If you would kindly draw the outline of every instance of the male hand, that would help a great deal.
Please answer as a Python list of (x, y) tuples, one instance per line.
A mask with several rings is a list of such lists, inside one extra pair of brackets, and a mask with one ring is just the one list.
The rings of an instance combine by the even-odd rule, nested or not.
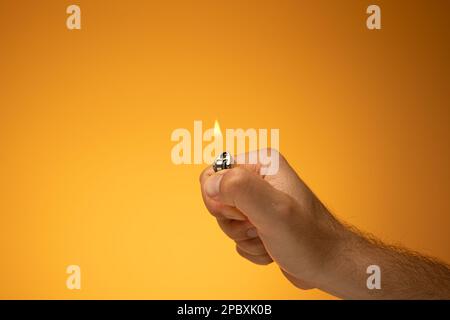
[(254, 263), (264, 265), (275, 261), (289, 280), (297, 286), (303, 289), (311, 288), (316, 286), (326, 268), (327, 263), (338, 250), (341, 226), (328, 212), (318, 199), (302, 181), (280, 154), (279, 169), (277, 175), (263, 176), (259, 174), (262, 165), (238, 165), (232, 169), (215, 173), (211, 167), (207, 168), (201, 175), (200, 179), (203, 199), (207, 208), (216, 218), (219, 225), (225, 234), (236, 242), (236, 250), (243, 257)]
[[(261, 165), (239, 165), (231, 169), (214, 173), (213, 168), (207, 168), (200, 176), (203, 199), (207, 208), (216, 218), (224, 233), (236, 242), (236, 249), (241, 256), (257, 264), (268, 264), (275, 261), (289, 280), (299, 288), (306, 289), (316, 287), (341, 298), (362, 299), (450, 299), (450, 269), (448, 265), (435, 259), (401, 248), (385, 244), (378, 240), (357, 231), (338, 222), (297, 175), (284, 158), (280, 155), (277, 175), (265, 176), (260, 175)], [(367, 267), (376, 264), (383, 274), (381, 288), (374, 290), (367, 287)]]

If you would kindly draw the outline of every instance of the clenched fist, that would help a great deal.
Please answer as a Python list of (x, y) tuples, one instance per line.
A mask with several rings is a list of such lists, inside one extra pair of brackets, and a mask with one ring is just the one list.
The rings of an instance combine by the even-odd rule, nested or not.
[[(286, 277), (296, 286), (303, 289), (316, 287), (339, 297), (349, 298), (419, 298), (450, 297), (450, 271), (446, 265), (407, 251), (403, 249), (399, 250), (391, 246), (386, 246), (379, 241), (371, 239), (339, 222), (325, 207), (299, 177), (284, 158), (279, 155), (279, 171), (274, 175), (266, 176), (260, 175), (262, 164), (249, 164), (237, 165), (233, 168), (215, 173), (211, 167), (204, 170), (200, 177), (202, 196), (207, 209), (216, 218), (219, 225), (225, 234), (236, 242), (236, 251), (243, 257), (254, 263), (264, 265), (275, 261)], [(369, 290), (366, 285), (366, 268), (373, 263), (379, 265), (384, 273), (382, 290)], [(430, 280), (434, 277), (439, 277), (431, 281), (436, 287), (430, 287)], [(411, 289), (411, 283), (421, 287)], [(415, 293), (407, 296), (408, 289)], [(416, 271), (410, 265), (417, 265)]]

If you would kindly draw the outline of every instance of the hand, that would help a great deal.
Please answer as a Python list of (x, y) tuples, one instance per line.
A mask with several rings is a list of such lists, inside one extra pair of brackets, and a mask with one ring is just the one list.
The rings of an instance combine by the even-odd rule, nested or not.
[[(268, 264), (275, 261), (289, 280), (299, 288), (306, 289), (315, 287), (342, 298), (363, 299), (450, 299), (450, 267), (437, 259), (421, 255), (403, 248), (385, 244), (371, 236), (365, 235), (338, 222), (297, 175), (284, 158), (280, 154), (279, 169), (276, 175), (260, 176), (261, 165), (242, 165), (216, 173), (210, 168), (206, 169), (200, 177), (203, 199), (207, 208), (216, 218), (223, 231), (235, 241), (238, 253), (245, 258), (257, 264)], [(373, 291), (367, 287), (367, 267), (374, 264), (378, 265), (383, 274), (381, 288)]]
[(277, 175), (263, 176), (259, 174), (262, 165), (239, 165), (231, 169), (215, 173), (211, 167), (205, 169), (200, 178), (203, 199), (207, 208), (216, 219), (223, 232), (236, 242), (236, 250), (243, 257), (257, 264), (268, 264), (275, 261), (289, 280), (299, 288), (306, 289), (318, 286), (332, 257), (337, 254), (344, 229), (326, 209), (280, 154), (279, 169)]

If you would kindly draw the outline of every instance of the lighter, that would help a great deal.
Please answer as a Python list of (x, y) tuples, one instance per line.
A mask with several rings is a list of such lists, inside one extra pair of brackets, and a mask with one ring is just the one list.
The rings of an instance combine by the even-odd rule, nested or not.
[(213, 167), (214, 171), (217, 172), (225, 169), (229, 169), (232, 167), (233, 163), (233, 159), (230, 153), (225, 151), (226, 152), (223, 152), (218, 156), (214, 162)]

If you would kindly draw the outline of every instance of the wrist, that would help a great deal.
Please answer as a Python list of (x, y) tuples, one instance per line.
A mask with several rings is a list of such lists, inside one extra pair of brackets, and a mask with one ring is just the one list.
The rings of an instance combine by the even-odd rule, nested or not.
[(316, 237), (320, 239), (321, 243), (320, 244), (319, 263), (317, 267), (317, 272), (314, 281), (317, 287), (320, 288), (328, 287), (330, 283), (338, 282), (342, 276), (342, 266), (347, 265), (352, 258), (348, 255), (352, 254), (349, 249), (352, 247), (352, 243), (358, 242), (358, 235), (355, 233), (348, 227), (340, 222), (323, 206), (321, 206), (320, 213), (320, 217), (316, 217), (316, 223), (318, 230), (318, 234)]

